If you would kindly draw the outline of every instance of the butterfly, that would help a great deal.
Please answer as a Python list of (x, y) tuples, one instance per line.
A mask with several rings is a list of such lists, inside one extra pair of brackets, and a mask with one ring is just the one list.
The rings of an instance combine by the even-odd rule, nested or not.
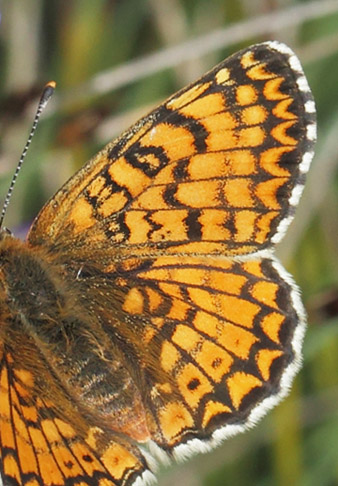
[(252, 46), (234, 54), (189, 86), (179, 91), (98, 153), (47, 202), (33, 224), (24, 243), (3, 228), (0, 233), (0, 472), (5, 486), (141, 486), (154, 479), (152, 457), (143, 445), (177, 459), (211, 448), (223, 440), (250, 427), (286, 395), (301, 362), (301, 349), (306, 319), (297, 286), (274, 255), (274, 249), (294, 216), (313, 154), (316, 133), (314, 101), (298, 59), (286, 45), (273, 41)]

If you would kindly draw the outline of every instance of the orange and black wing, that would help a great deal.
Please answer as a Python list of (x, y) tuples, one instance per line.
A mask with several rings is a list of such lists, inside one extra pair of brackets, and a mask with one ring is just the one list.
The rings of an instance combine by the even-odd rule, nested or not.
[(293, 378), (301, 363), (301, 348), (305, 325), (305, 313), (296, 287), (291, 278), (273, 256), (262, 259), (258, 257), (242, 262), (214, 256), (161, 256), (155, 259), (128, 259), (111, 267), (106, 277), (106, 284), (100, 288), (100, 278), (90, 280), (98, 294), (110, 288), (112, 295), (117, 295), (114, 312), (118, 314), (121, 325), (105, 326), (108, 340), (114, 343), (118, 338), (127, 367), (131, 355), (135, 361), (131, 375), (139, 387), (148, 416), (148, 425), (151, 439), (162, 448), (180, 457), (195, 451), (199, 451), (253, 425), (288, 392)]
[(85, 302), (94, 302), (108, 338), (121, 349), (125, 364), (142, 395), (152, 440), (167, 451), (186, 452), (204, 447), (201, 440), (207, 440), (210, 445), (253, 424), (286, 393), (298, 368), (305, 324), (303, 307), (295, 284), (273, 255), (273, 245), (279, 241), (291, 220), (302, 190), (312, 156), (315, 136), (315, 110), (310, 91), (297, 58), (285, 45), (269, 42), (246, 49), (229, 58), (193, 84), (172, 97), (93, 158), (44, 207), (31, 229), (28, 243), (34, 248), (43, 247), (57, 263), (62, 263), (81, 290)]
[(56, 247), (66, 253), (80, 251), (84, 248), (111, 247), (120, 257), (134, 255), (149, 255), (150, 251), (157, 252), (242, 255), (266, 248), (280, 239), (292, 217), (300, 195), (312, 156), (315, 134), (314, 105), (310, 91), (297, 58), (286, 46), (275, 42), (269, 42), (243, 50), (229, 58), (193, 84), (179, 92), (140, 121), (118, 139), (108, 145), (91, 160), (46, 204), (32, 227), (29, 237), (30, 244)]
[(7, 340), (8, 344), (1, 342), (0, 359), (0, 474), (4, 486), (83, 486), (130, 486), (139, 478), (140, 484), (144, 484), (152, 476), (144, 458), (136, 448), (125, 441), (116, 441), (105, 431), (88, 423), (76, 406), (56, 384), (55, 378), (48, 368), (48, 364), (39, 360), (39, 350), (33, 346), (30, 338), (21, 332), (17, 341)]

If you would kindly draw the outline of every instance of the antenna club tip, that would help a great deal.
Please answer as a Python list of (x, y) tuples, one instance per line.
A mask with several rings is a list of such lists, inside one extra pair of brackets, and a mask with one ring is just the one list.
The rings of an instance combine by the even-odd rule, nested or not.
[(43, 108), (45, 106), (55, 91), (56, 83), (55, 81), (49, 81), (45, 86), (41, 97), (40, 104)]
[(46, 82), (45, 88), (51, 87), (49, 88), (55, 89), (56, 87), (56, 82), (53, 80), (49, 81), (47, 84)]

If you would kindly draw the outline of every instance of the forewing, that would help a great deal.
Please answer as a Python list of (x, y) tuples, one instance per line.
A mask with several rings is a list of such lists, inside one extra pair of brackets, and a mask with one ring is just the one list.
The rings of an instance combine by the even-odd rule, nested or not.
[[(46, 366), (26, 367), (23, 359), (25, 346), (17, 347), (18, 342), (1, 346), (0, 356), (0, 473), (4, 486), (99, 486), (130, 486), (139, 478), (139, 484), (145, 484), (147, 478), (151, 476), (144, 458), (136, 448), (124, 440), (114, 441), (111, 434), (85, 421), (74, 403), (65, 403), (65, 397), (55, 393), (52, 375), (46, 374)], [(37, 373), (45, 380), (45, 392), (37, 384)], [(31, 363), (39, 362), (38, 353), (34, 356), (34, 348), (30, 347)], [(22, 342), (30, 342), (29, 338), (25, 338)]]
[(290, 221), (302, 190), (304, 179), (312, 157), (315, 136), (314, 105), (310, 91), (297, 58), (285, 45), (273, 41), (243, 50), (224, 61), (199, 80), (172, 97), (139, 122), (117, 140), (109, 144), (81, 169), (45, 206), (32, 227), (29, 237), (30, 244), (53, 246), (66, 253), (71, 245), (72, 251), (105, 246), (109, 240), (112, 248), (118, 247), (119, 256), (146, 255), (164, 250), (171, 253), (227, 254), (247, 254), (269, 246), (280, 239)]

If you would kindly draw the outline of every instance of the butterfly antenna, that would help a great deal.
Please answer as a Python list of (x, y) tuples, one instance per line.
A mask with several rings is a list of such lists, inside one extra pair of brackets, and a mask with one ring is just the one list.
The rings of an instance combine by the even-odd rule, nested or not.
[(0, 229), (2, 226), (3, 222), (15, 184), (17, 178), (22, 166), (29, 147), (33, 137), (39, 121), (41, 115), (49, 100), (53, 94), (55, 90), (56, 84), (54, 81), (49, 81), (45, 86), (40, 99), (35, 117), (32, 126), (30, 133), (20, 158), (11, 182), (5, 199), (1, 213), (0, 220)]

